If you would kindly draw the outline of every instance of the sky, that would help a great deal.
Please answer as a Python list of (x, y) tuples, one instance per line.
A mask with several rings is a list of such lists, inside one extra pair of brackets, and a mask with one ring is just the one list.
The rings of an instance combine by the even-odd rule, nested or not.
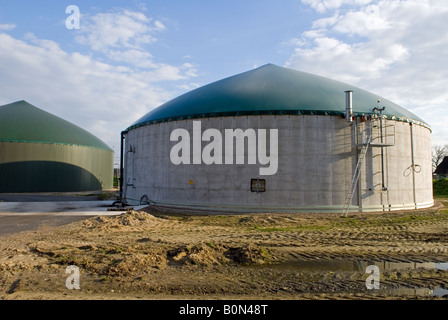
[[(182, 94), (209, 83), (270, 63), (327, 77), (354, 85), (388, 99), (411, 111), (431, 125), (432, 131), (432, 144), (437, 145), (448, 144), (448, 0), (442, 0), (228, 0), (224, 1), (186, 0), (123, 1), (115, 0), (68, 0), (12, 1), (0, 0), (0, 105), (23, 100), (73, 123), (94, 134), (114, 149), (117, 158), (120, 150), (120, 133), (145, 114), (162, 104)], [(66, 27), (73, 25), (73, 11), (66, 10), (71, 4), (80, 8), (79, 29)]]

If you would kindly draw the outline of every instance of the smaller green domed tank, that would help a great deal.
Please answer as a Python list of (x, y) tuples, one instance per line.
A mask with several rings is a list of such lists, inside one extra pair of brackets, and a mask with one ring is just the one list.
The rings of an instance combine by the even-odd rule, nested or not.
[(102, 141), (87, 131), (69, 122), (36, 107), (24, 101), (20, 101), (0, 107), (0, 193), (50, 192), (69, 192), (102, 190), (113, 188), (113, 150)]

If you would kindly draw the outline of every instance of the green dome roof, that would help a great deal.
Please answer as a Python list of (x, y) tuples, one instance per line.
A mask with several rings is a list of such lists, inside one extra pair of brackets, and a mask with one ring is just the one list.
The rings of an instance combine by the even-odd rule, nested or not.
[(84, 146), (111, 150), (104, 142), (85, 130), (69, 122), (36, 107), (24, 101), (19, 101), (8, 105), (0, 106), (0, 141), (17, 142), (44, 143), (48, 143)]
[(128, 128), (128, 130), (155, 123), (165, 122), (186, 119), (240, 115), (289, 114), (345, 115), (345, 91), (353, 90), (353, 111), (356, 116), (373, 114), (372, 109), (378, 106), (378, 99), (380, 99), (379, 107), (387, 107), (383, 113), (388, 118), (403, 121), (411, 121), (429, 127), (424, 121), (411, 112), (388, 100), (369, 92), (351, 85), (319, 76), (269, 64), (259, 68), (218, 81), (199, 88), (182, 95), (164, 104), (145, 115)]

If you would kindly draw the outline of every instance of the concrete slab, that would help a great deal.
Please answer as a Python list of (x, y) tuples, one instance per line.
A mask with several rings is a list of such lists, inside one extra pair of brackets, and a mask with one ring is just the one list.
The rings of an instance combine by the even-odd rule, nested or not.
[[(108, 211), (108, 209), (113, 208), (112, 205), (114, 201), (65, 201), (63, 202), (0, 202), (0, 216), (13, 216), (17, 215), (21, 216), (32, 215), (43, 215), (41, 214), (57, 216), (78, 216), (119, 215), (125, 211)], [(133, 206), (133, 210), (139, 210), (147, 206)]]

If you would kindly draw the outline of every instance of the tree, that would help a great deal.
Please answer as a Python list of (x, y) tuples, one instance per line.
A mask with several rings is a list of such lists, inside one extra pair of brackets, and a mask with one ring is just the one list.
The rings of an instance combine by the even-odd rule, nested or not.
[(438, 165), (441, 163), (445, 156), (448, 156), (448, 144), (443, 145), (445, 146), (439, 145), (433, 145), (432, 148), (432, 159), (433, 173), (434, 173)]

